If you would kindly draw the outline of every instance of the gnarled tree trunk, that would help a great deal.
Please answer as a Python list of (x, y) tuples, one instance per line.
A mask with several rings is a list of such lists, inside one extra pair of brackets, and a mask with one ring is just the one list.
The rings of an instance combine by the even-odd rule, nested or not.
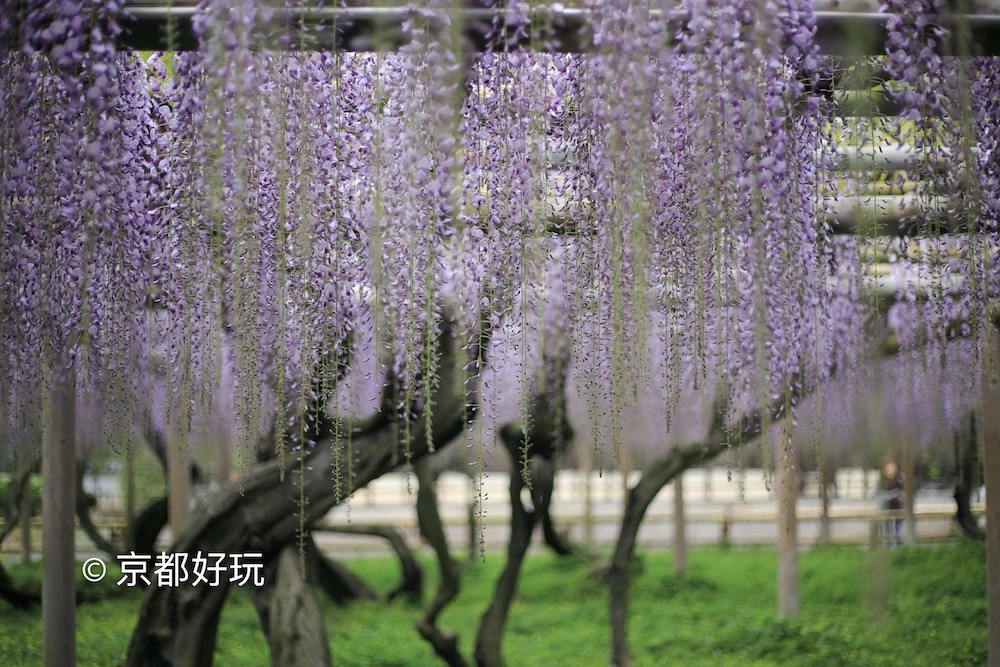
[(302, 555), (293, 544), (281, 549), (266, 571), (264, 587), (255, 590), (254, 600), (271, 650), (271, 664), (275, 667), (315, 667), (330, 664), (330, 653), (322, 614), (313, 591), (311, 577), (307, 575), (308, 565), (303, 568), (304, 562), (312, 560), (316, 555), (314, 548), (309, 548)]
[(83, 488), (83, 482), (86, 471), (86, 461), (80, 461), (77, 466), (76, 485), (76, 514), (81, 528), (98, 549), (104, 552), (113, 560), (120, 552), (120, 548), (102, 535), (93, 521), (90, 514), (91, 508)]
[(954, 445), (957, 474), (957, 478), (953, 496), (956, 502), (956, 522), (967, 537), (978, 540), (985, 540), (985, 535), (972, 512), (972, 504), (971, 495), (978, 484), (979, 476), (979, 447), (975, 413), (970, 415), (970, 429), (968, 434), (956, 431)]
[(375, 590), (344, 566), (336, 561), (325, 556), (316, 547), (315, 556), (315, 578), (317, 586), (323, 590), (335, 603), (344, 604), (358, 600), (377, 600), (379, 596)]
[(422, 597), (424, 580), (422, 567), (398, 530), (389, 526), (366, 525), (352, 525), (326, 529), (330, 532), (335, 532), (347, 534), (368, 535), (379, 537), (388, 541), (400, 562), (402, 574), (400, 584), (388, 594), (388, 599), (392, 600), (401, 595), (405, 596), (411, 603), (419, 603)]
[(511, 526), (510, 539), (508, 546), (506, 565), (497, 583), (492, 601), (482, 618), (475, 647), (475, 661), (482, 667), (502, 667), (501, 648), (502, 638), (509, 608), (516, 590), (521, 566), (530, 541), (536, 518), (535, 512), (529, 511), (524, 506), (521, 499), (521, 492), (524, 487), (524, 479), (515, 472), (510, 475)]
[[(411, 441), (403, 444), (383, 420), (375, 420), (366, 430), (353, 434), (350, 445), (355, 457), (352, 479), (331, 479), (334, 460), (347, 460), (347, 442), (322, 440), (303, 456), (282, 462), (275, 460), (249, 468), (242, 484), (232, 483), (205, 498), (170, 550), (180, 554), (262, 552), (266, 568), (294, 541), (301, 530), (310, 527), (355, 490), (395, 468), (407, 457), (413, 462), (461, 434), (471, 413), (469, 393), (476, 390), (466, 382), (468, 361), (460, 354), (451, 327), (442, 325), (437, 393), (431, 433), (422, 417), (414, 420), (410, 427)], [(228, 590), (228, 582), (214, 588), (189, 582), (176, 587), (152, 587), (146, 595), (128, 651), (127, 664), (131, 666), (168, 664), (201, 667), (211, 664), (219, 615)], [(310, 499), (303, 507), (302, 497)], [(477, 367), (467, 373), (477, 374)]]
[[(641, 478), (628, 492), (620, 533), (608, 569), (610, 596), (609, 601), (612, 642), (611, 665), (622, 666), (631, 664), (627, 637), (628, 599), (631, 574), (631, 562), (635, 549), (638, 532), (649, 506), (663, 487), (687, 468), (712, 459), (726, 449), (730, 442), (742, 443), (760, 434), (762, 427), (761, 415), (756, 412), (743, 418), (736, 428), (729, 432), (724, 428), (726, 416), (725, 409), (717, 404), (712, 427), (705, 441), (677, 447), (659, 457), (643, 471)], [(785, 406), (784, 401), (772, 411), (772, 417), (777, 417)]]
[(452, 559), (439, 510), (436, 488), (437, 471), (430, 465), (431, 459), (426, 457), (414, 466), (418, 481), (416, 506), (419, 526), (421, 534), (435, 552), (439, 571), (439, 580), (435, 595), (415, 625), (420, 635), (431, 644), (438, 656), (451, 667), (464, 667), (468, 664), (458, 647), (457, 636), (454, 632), (438, 627), (437, 620), (440, 614), (458, 594), (460, 587), (460, 572), (458, 563)]
[[(572, 548), (556, 533), (550, 517), (550, 508), (555, 476), (555, 460), (573, 436), (573, 430), (566, 419), (564, 409), (552, 406), (545, 396), (536, 396), (530, 409), (532, 426), (530, 434), (526, 434), (520, 425), (508, 424), (501, 429), (501, 438), (514, 464), (515, 470), (510, 476), (511, 530), (507, 553), (507, 563), (497, 583), (492, 601), (482, 618), (477, 637), (475, 652), (476, 663), (485, 667), (502, 667), (501, 646), (504, 629), (510, 606), (517, 589), (520, 571), (536, 523), (541, 521), (547, 543), (560, 555), (572, 553)], [(522, 503), (522, 492), (527, 484), (533, 507), (529, 509)], [(517, 473), (518, 461), (523, 461), (522, 472), (526, 463), (527, 475)], [(561, 385), (557, 390), (557, 401), (565, 401)]]

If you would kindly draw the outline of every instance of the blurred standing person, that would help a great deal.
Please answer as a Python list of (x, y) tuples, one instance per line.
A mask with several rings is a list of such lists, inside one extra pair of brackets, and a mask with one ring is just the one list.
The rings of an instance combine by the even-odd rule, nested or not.
[(904, 488), (903, 483), (903, 476), (895, 460), (890, 456), (885, 456), (881, 472), (880, 494), (882, 509), (890, 513), (883, 525), (884, 537), (885, 542), (889, 544), (890, 548), (896, 548), (901, 544), (903, 519), (900, 513), (903, 509)]

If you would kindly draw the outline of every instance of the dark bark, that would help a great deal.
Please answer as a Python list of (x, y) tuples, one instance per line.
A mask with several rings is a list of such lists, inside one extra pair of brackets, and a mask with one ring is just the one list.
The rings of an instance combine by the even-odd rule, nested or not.
[(557, 530), (551, 515), (551, 502), (554, 486), (556, 468), (555, 461), (540, 457), (534, 462), (531, 479), (532, 483), (531, 494), (535, 512), (541, 524), (544, 540), (552, 551), (561, 556), (569, 556), (575, 553), (573, 545), (561, 534)]
[(830, 495), (831, 488), (836, 492), (835, 476), (836, 468), (828, 456), (820, 452), (820, 459), (818, 463), (818, 484), (821, 503), (820, 528), (819, 544), (829, 544), (831, 540)]
[(418, 604), (422, 600), (423, 590), (423, 569), (399, 532), (394, 528), (386, 526), (364, 525), (349, 525), (324, 530), (348, 534), (370, 535), (383, 538), (389, 542), (399, 560), (401, 568), (401, 581), (388, 595), (388, 599), (392, 600), (401, 595), (405, 596), (411, 603)]
[[(536, 519), (535, 514), (527, 510), (521, 500), (521, 493), (525, 486), (525, 482), (521, 475), (514, 473), (510, 477), (511, 525), (510, 541), (508, 545), (506, 565), (497, 583), (492, 601), (481, 620), (477, 637), (474, 655), (477, 664), (483, 667), (502, 667), (501, 646), (504, 629), (510, 605), (516, 592), (519, 575), (525, 554), (528, 548)], [(508, 449), (516, 459), (516, 449), (508, 444)]]
[[(478, 632), (474, 656), (479, 666), (498, 667), (502, 665), (501, 644), (509, 608), (517, 589), (519, 575), (535, 524), (542, 522), (546, 543), (562, 556), (574, 551), (556, 532), (549, 513), (554, 485), (556, 463), (575, 434), (566, 416), (565, 391), (565, 372), (567, 359), (546, 354), (543, 363), (546, 391), (535, 391), (528, 407), (530, 425), (506, 424), (500, 430), (501, 439), (515, 467), (510, 480), (511, 531), (506, 564), (496, 586), (492, 602), (482, 618)], [(521, 498), (524, 488), (529, 490), (532, 506), (526, 509)]]
[(425, 458), (414, 465), (418, 481), (416, 506), (419, 526), (421, 534), (435, 552), (439, 571), (439, 580), (435, 595), (415, 625), (420, 635), (431, 644), (438, 656), (451, 667), (465, 667), (469, 664), (459, 650), (457, 635), (452, 631), (438, 627), (437, 620), (440, 614), (457, 595), (460, 589), (460, 566), (451, 556), (439, 510), (436, 488), (436, 482), (439, 471), (431, 465), (432, 458)]
[[(329, 472), (333, 464), (332, 445), (322, 442), (304, 459), (289, 466), (290, 470), (302, 469), (302, 474), (283, 475), (278, 460), (248, 470), (242, 491), (238, 484), (229, 485), (206, 499), (171, 549), (175, 552), (211, 552), (234, 553), (258, 551), (271, 555), (294, 541), (302, 521), (308, 528), (348, 495), (346, 480), (331, 481)], [(225, 588), (188, 587), (152, 588), (144, 603), (128, 655), (129, 665), (155, 664), (161, 658), (173, 665), (211, 665), (218, 611), (213, 606), (213, 599), (221, 606)], [(395, 468), (399, 455), (399, 443), (387, 432), (357, 436), (352, 446), (359, 452), (354, 478), (357, 488)], [(304, 487), (302, 493), (311, 500), (307, 507), (300, 507), (299, 492), (292, 480), (300, 477)], [(426, 450), (426, 443), (414, 441), (409, 449), (419, 456)], [(177, 613), (183, 609), (199, 610), (192, 616)], [(457, 423), (451, 435), (461, 431), (462, 423)]]
[[(502, 440), (513, 462), (523, 461), (524, 474), (513, 473), (510, 478), (511, 532), (505, 567), (497, 583), (491, 603), (481, 620), (473, 656), (478, 665), (502, 666), (501, 645), (507, 616), (516, 591), (520, 572), (534, 527), (540, 517), (547, 523), (546, 540), (558, 553), (572, 553), (571, 549), (557, 533), (549, 515), (555, 472), (554, 458), (574, 434), (562, 412), (558, 414), (559, 423), (552, 419), (553, 411), (544, 409), (547, 401), (536, 400), (532, 407), (534, 429), (527, 439), (519, 425), (507, 424), (501, 430)], [(439, 657), (453, 667), (464, 667), (468, 663), (457, 647), (457, 636), (436, 626), (437, 617), (458, 592), (460, 584), (458, 565), (450, 555), (439, 511), (435, 485), (437, 472), (426, 459), (416, 466), (419, 484), (417, 501), (418, 519), (422, 534), (435, 550), (441, 574), (438, 590), (434, 599), (417, 624), (418, 631), (432, 645)], [(521, 496), (524, 488), (529, 488), (533, 506), (532, 511), (524, 506)]]
[(564, 384), (558, 379), (549, 379), (555, 382), (550, 394), (539, 394), (534, 396), (529, 407), (531, 427), (527, 434), (519, 424), (508, 424), (501, 428), (501, 438), (510, 456), (515, 469), (520, 468), (520, 474), (530, 489), (534, 514), (541, 525), (545, 542), (555, 553), (562, 556), (574, 554), (574, 548), (556, 529), (550, 510), (555, 478), (556, 462), (561, 458), (574, 435), (574, 431), (566, 416)]
[[(151, 418), (147, 417), (144, 432), (145, 439), (152, 449), (165, 472), (167, 468), (167, 449), (166, 436), (158, 429), (153, 424)], [(204, 476), (199, 465), (192, 460), (189, 465), (189, 470), (190, 480), (192, 484), (198, 484), (202, 483)]]
[[(664, 486), (689, 467), (712, 459), (723, 451), (732, 443), (742, 443), (761, 434), (763, 421), (758, 411), (746, 416), (730, 432), (724, 427), (727, 407), (717, 404), (710, 433), (704, 441), (674, 448), (659, 457), (643, 471), (642, 477), (628, 493), (619, 536), (607, 570), (610, 592), (609, 600), (612, 641), (611, 664), (619, 667), (631, 664), (627, 635), (628, 600), (632, 561), (638, 532), (649, 506)], [(772, 410), (772, 419), (779, 418), (785, 405), (784, 400)]]
[[(415, 461), (459, 436), (475, 412), (477, 386), (469, 378), (478, 375), (478, 359), (471, 364), (458, 349), (451, 327), (444, 323), (440, 337), (438, 384), (433, 403), (435, 407), (430, 433), (423, 417), (410, 424), (411, 441), (405, 444), (378, 420), (371, 430), (354, 433), (350, 442), (355, 455), (352, 479), (330, 479), (335, 459), (347, 460), (347, 443), (340, 439), (322, 440), (302, 457), (286, 456), (285, 466), (276, 460), (249, 468), (242, 484), (230, 483), (204, 499), (170, 550), (177, 553), (213, 552), (220, 553), (262, 552), (267, 560), (294, 542), (302, 526), (310, 530), (330, 509), (374, 479), (396, 468), (403, 460)], [(146, 595), (128, 651), (128, 666), (167, 664), (197, 667), (211, 665), (219, 613), (228, 588), (185, 585), (174, 587), (152, 587)], [(310, 499), (304, 507), (299, 500), (303, 497)]]
[(345, 604), (358, 600), (375, 600), (379, 598), (377, 592), (343, 565), (336, 561), (327, 557), (317, 550), (315, 558), (315, 577), (316, 583), (336, 604)]
[(166, 525), (168, 516), (168, 498), (166, 496), (154, 501), (135, 517), (126, 530), (126, 543), (129, 550), (139, 554), (152, 554), (155, 548), (156, 539)]
[(970, 432), (967, 434), (956, 431), (954, 445), (957, 473), (957, 478), (953, 496), (956, 502), (956, 522), (967, 537), (978, 540), (985, 540), (985, 535), (979, 525), (972, 511), (972, 494), (979, 482), (979, 451), (975, 413), (970, 415)]
[(106, 553), (113, 561), (120, 552), (119, 548), (101, 534), (91, 518), (91, 504), (83, 491), (83, 481), (86, 470), (86, 462), (80, 461), (77, 466), (76, 487), (76, 514), (81, 528), (98, 549)]
[(271, 653), (271, 664), (275, 667), (313, 667), (329, 665), (331, 661), (328, 642), (325, 631), (324, 619), (315, 596), (313, 586), (308, 572), (318, 553), (312, 544), (300, 554), (295, 545), (286, 545), (265, 567), (265, 585), (254, 590), (254, 602), (261, 620)]
[(40, 456), (36, 456), (30, 465), (21, 468), (11, 480), (8, 486), (4, 506), (4, 517), (5, 523), (4, 527), (0, 532), (0, 545), (5, 539), (21, 521), (21, 509), (22, 497), (26, 490), (30, 493), (30, 475), (39, 471), (41, 460)]

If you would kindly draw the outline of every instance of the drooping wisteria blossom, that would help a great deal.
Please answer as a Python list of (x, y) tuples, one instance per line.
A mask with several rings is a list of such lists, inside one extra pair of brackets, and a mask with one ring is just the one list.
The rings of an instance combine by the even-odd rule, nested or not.
[(117, 55), (113, 43), (118, 34), (116, 3), (27, 3), (13, 41), (21, 45), (20, 51), (3, 51), (3, 156), (0, 253), (4, 263), (0, 312), (4, 317), (1, 391), (15, 407), (37, 417), (39, 405), (31, 400), (35, 388), (68, 371), (80, 388), (102, 390), (111, 397), (110, 414), (120, 421), (131, 419), (136, 395), (132, 365), (143, 349), (142, 310), (146, 297), (151, 228), (148, 199), (153, 151), (150, 101), (145, 70), (137, 55)]
[[(876, 395), (860, 388), (883, 374), (896, 402), (880, 416), (920, 438), (962, 425), (982, 388), (975, 369), (1000, 291), (999, 59), (945, 55), (941, 0), (887, 0), (889, 39), (884, 56), (860, 62), (821, 59), (815, 42), (816, 18), (807, 0), (686, 0), (664, 14), (637, 0), (589, 1), (586, 53), (547, 53), (547, 24), (561, 13), (537, 14), (524, 2), (502, 3), (484, 54), (468, 52), (453, 4), (440, 0), (407, 10), (389, 53), (315, 52), (305, 3), (203, 0), (193, 12), (194, 49), (140, 58), (116, 52), (122, 3), (96, 0), (0, 0), (0, 393), (6, 435), (37, 441), (46, 382), (62, 376), (134, 434), (145, 419), (178, 438), (207, 411), (232, 411), (253, 491), (242, 497), (227, 485), (177, 537), (177, 551), (286, 553), (297, 539), (303, 556), (310, 526), (361, 485), (465, 435), (470, 462), (482, 476), (499, 432), (530, 434), (540, 399), (569, 414), (581, 442), (599, 451), (598, 466), (643, 443), (653, 461), (682, 465), (722, 452), (733, 432), (760, 437), (774, 416), (843, 422)], [(132, 645), (133, 661), (208, 662), (223, 590), (152, 588)], [(888, 92), (903, 114), (894, 120), (834, 120), (838, 99), (819, 84), (846, 67), (870, 90), (873, 70), (889, 73)], [(896, 151), (889, 188), (876, 188), (869, 165), (882, 150)], [(877, 192), (899, 189), (910, 197), (887, 216)], [(528, 482), (531, 443), (526, 436), (514, 466)], [(891, 365), (872, 361), (884, 352), (902, 352)], [(651, 484), (664, 485), (675, 472), (662, 468)], [(613, 566), (627, 573), (630, 546)]]
[[(876, 255), (893, 265), (890, 321), (903, 345), (977, 334), (997, 291), (996, 60), (952, 60), (933, 53), (940, 31), (928, 19), (939, 3), (892, 3), (886, 67), (896, 79), (908, 142), (956, 169), (918, 172), (933, 199), (964, 193), (952, 213), (967, 220), (956, 235), (934, 227), (877, 248), (867, 240), (833, 241), (823, 207), (828, 157), (839, 149), (828, 105), (813, 91), (820, 66), (809, 2), (686, 2), (679, 32), (638, 1), (594, 3), (593, 52), (570, 56), (510, 47), (499, 38), (476, 60), (462, 51), (445, 4), (411, 11), (399, 53), (359, 54), (271, 50), (284, 45), (271, 9), (251, 0), (235, 4), (205, 1), (194, 22), (198, 51), (157, 55), (147, 63), (113, 53), (118, 5), (104, 3), (83, 22), (84, 4), (30, 2), (22, 21), (0, 23), (4, 33), (18, 32), (22, 52), (4, 53), (2, 155), (4, 392), (10, 402), (41, 375), (45, 346), (66, 347), (78, 362), (81, 385), (125, 395), (155, 368), (165, 369), (171, 397), (163, 408), (184, 422), (193, 402), (212, 402), (227, 357), (234, 403), (246, 444), (273, 430), (278, 453), (305, 444), (309, 410), (333, 397), (363, 338), (376, 340), (373, 382), (393, 378), (395, 416), (433, 415), (434, 337), (445, 317), (458, 321), (463, 341), (487, 361), (488, 334), (520, 350), (520, 386), (530, 386), (546, 340), (565, 335), (577, 386), (589, 397), (594, 441), (618, 442), (626, 409), (650, 379), (663, 393), (666, 423), (681, 393), (695, 384), (723, 387), (746, 410), (795, 396), (858, 361), (869, 324), (867, 274)], [(507, 15), (528, 47), (545, 45), (521, 3)], [(558, 255), (561, 308), (551, 309), (554, 257)], [(497, 430), (488, 423), (479, 432), (488, 445)], [(539, 315), (559, 311), (558, 328)]]
[(996, 130), (997, 106), (996, 59), (945, 57), (935, 48), (961, 29), (942, 26), (938, 17), (945, 10), (944, 3), (930, 0), (912, 3), (886, 2), (882, 10), (890, 13), (887, 69), (893, 80), (890, 89), (901, 107), (901, 116), (912, 124), (900, 136), (923, 158), (922, 163), (909, 166), (908, 177), (919, 182), (917, 194), (925, 218), (916, 221), (912, 237), (905, 240), (892, 253), (896, 281), (900, 286), (900, 300), (891, 314), (905, 346), (910, 347), (929, 342), (936, 347), (957, 336), (977, 336), (989, 318), (998, 283), (997, 262), (997, 145)]

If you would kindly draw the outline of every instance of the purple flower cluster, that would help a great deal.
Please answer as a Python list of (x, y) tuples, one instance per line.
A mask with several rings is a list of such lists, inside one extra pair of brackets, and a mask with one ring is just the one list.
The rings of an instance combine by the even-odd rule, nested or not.
[(450, 17), (444, 6), (433, 3), (427, 10), (414, 11), (403, 28), (410, 41), (394, 56), (386, 58), (378, 74), (377, 87), (385, 97), (381, 115), (376, 118), (381, 165), (375, 186), (377, 200), (374, 224), (379, 250), (379, 274), (374, 282), (392, 355), (392, 372), (402, 388), (397, 405), (400, 414), (420, 413), (430, 421), (433, 406), (430, 399), (437, 380), (435, 339), (441, 314), (440, 287), (445, 281), (444, 256), (454, 234), (459, 176), (458, 171), (460, 100), (454, 92), (460, 80), (457, 55), (451, 38)]
[(2, 53), (3, 118), (0, 226), (3, 285), (0, 309), (4, 316), (3, 393), (17, 393), (51, 374), (72, 367), (80, 389), (101, 387), (113, 415), (123, 417), (133, 406), (134, 359), (143, 345), (138, 316), (145, 298), (145, 258), (150, 236), (147, 195), (149, 191), (150, 106), (144, 67), (135, 55), (117, 56), (114, 46), (120, 4), (112, 2), (28, 2), (18, 25), (20, 51)]
[(892, 90), (902, 109), (902, 117), (917, 121), (924, 117), (942, 117), (948, 115), (950, 108), (948, 87), (940, 85), (953, 76), (952, 66), (938, 53), (939, 46), (948, 36), (948, 30), (934, 21), (945, 9), (945, 0), (886, 0), (880, 10), (889, 15), (887, 23), (888, 41), (886, 46), (888, 57), (888, 70), (893, 81)]
[[(863, 255), (876, 251), (866, 239), (831, 240), (820, 204), (823, 153), (838, 149), (823, 106), (812, 92), (819, 69), (811, 4), (802, 0), (684, 2), (687, 21), (677, 36), (636, 0), (593, 2), (595, 51), (577, 56), (512, 50), (499, 42), (467, 71), (444, 6), (412, 11), (402, 52), (379, 55), (268, 50), (268, 10), (256, 0), (202, 2), (195, 24), (200, 50), (139, 59), (114, 54), (118, 3), (28, 2), (17, 24), (0, 16), (0, 34), (18, 30), (19, 52), (0, 54), (0, 314), (5, 352), (0, 360), (6, 400), (44, 375), (46, 364), (73, 361), (83, 384), (121, 393), (164, 358), (169, 405), (184, 407), (216, 390), (224, 367), (246, 442), (254, 442), (261, 428), (302, 429), (301, 414), (336, 393), (342, 365), (364, 338), (375, 338), (381, 360), (399, 383), (397, 414), (432, 416), (437, 360), (434, 339), (444, 315), (460, 320), (467, 345), (485, 362), (484, 332), (513, 349), (524, 423), (532, 387), (564, 383), (571, 358), (590, 409), (594, 439), (618, 442), (627, 407), (654, 371), (667, 397), (667, 420), (690, 384), (729, 389), (740, 406), (763, 406), (858, 362), (867, 324)], [(963, 234), (904, 239), (887, 250), (899, 285), (891, 321), (906, 344), (974, 332), (999, 289), (997, 247), (1000, 175), (997, 123), (1000, 78), (996, 59), (952, 60), (937, 55), (939, 0), (892, 1), (887, 60), (915, 147), (962, 165), (952, 176), (924, 172), (933, 197), (962, 192)], [(517, 33), (532, 39), (523, 3), (517, 3)]]

